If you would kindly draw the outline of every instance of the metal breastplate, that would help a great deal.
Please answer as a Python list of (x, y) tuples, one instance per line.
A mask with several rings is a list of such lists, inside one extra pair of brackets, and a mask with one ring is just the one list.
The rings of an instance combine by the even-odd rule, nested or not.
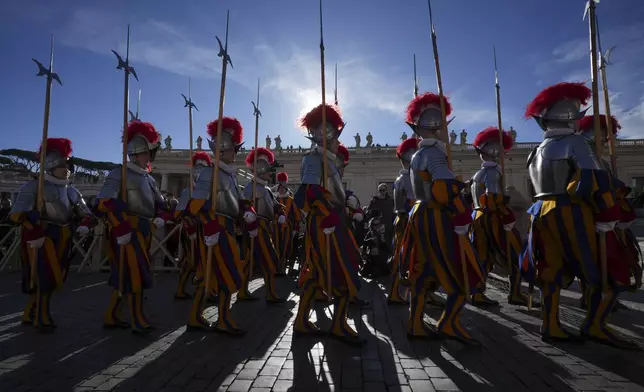
[(332, 194), (331, 203), (336, 207), (340, 208), (344, 208), (346, 204), (346, 196), (344, 187), (341, 176), (336, 167), (335, 164), (329, 161), (329, 177), (327, 181), (327, 190)]
[(186, 189), (183, 189), (180, 195), (179, 201), (175, 209), (175, 211), (183, 211), (187, 208), (189, 200), (190, 200), (190, 195), (189, 188), (184, 188)]
[(128, 170), (126, 182), (127, 198), (127, 207), (129, 213), (142, 217), (151, 219), (155, 217), (156, 213), (156, 195), (148, 175), (143, 174)]
[[(323, 170), (322, 157), (320, 153), (314, 151), (305, 155), (302, 161), (301, 170), (301, 180), (302, 184), (314, 184), (324, 186), (324, 183), (322, 174)], [(332, 194), (331, 202), (335, 207), (344, 208), (346, 201), (346, 197), (342, 180), (335, 164), (331, 159), (327, 158), (328, 177), (327, 182), (327, 190)]]
[(503, 194), (501, 187), (501, 174), (497, 167), (484, 167), (477, 172), (472, 178), (470, 189), (475, 210), (483, 207), (480, 203), (481, 196), (487, 193), (492, 194)]
[[(432, 146), (427, 147), (422, 147), (414, 154), (410, 166), (410, 176), (414, 195), (417, 200), (427, 201), (431, 200), (431, 189), (433, 181), (441, 179), (454, 179), (455, 177), (453, 173), (449, 168), (447, 160), (447, 154), (439, 148)], [(429, 181), (424, 180), (422, 172), (427, 172), (423, 175), (429, 174)]]
[[(240, 195), (235, 176), (221, 169), (218, 176), (218, 183), (216, 207), (216, 214), (223, 215), (235, 219), (239, 216), (240, 208), (239, 203)], [(214, 168), (210, 167), (202, 169), (197, 180), (193, 193), (193, 199), (204, 200), (210, 200), (212, 188), (213, 172)]]
[[(406, 193), (403, 182), (405, 175), (400, 175), (395, 181), (393, 186), (394, 200), (394, 205), (396, 213), (404, 212), (407, 208), (408, 199)], [(409, 175), (406, 176), (409, 178)]]
[(268, 188), (261, 184), (257, 184), (257, 197), (256, 206), (257, 215), (266, 219), (271, 220), (274, 218), (274, 214), (275, 202), (272, 194)]
[(68, 185), (58, 185), (45, 181), (43, 189), (43, 209), (42, 220), (61, 225), (65, 225), (69, 223), (73, 215), (73, 204), (68, 195)]
[(535, 198), (567, 194), (567, 187), (575, 171), (572, 159), (572, 151), (566, 141), (567, 138), (559, 139), (551, 138), (543, 141), (540, 146), (535, 149), (528, 159), (528, 170), (535, 192)]

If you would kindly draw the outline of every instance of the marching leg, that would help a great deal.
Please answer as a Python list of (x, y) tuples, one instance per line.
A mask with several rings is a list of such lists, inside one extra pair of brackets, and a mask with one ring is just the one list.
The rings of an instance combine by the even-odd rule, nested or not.
[(129, 324), (123, 320), (120, 316), (120, 310), (122, 303), (122, 299), (119, 295), (118, 290), (113, 290), (107, 310), (104, 316), (104, 322), (103, 326), (107, 329), (118, 328), (128, 328)]
[(347, 321), (347, 316), (349, 301), (349, 293), (345, 290), (340, 290), (340, 291), (334, 300), (334, 312), (331, 330), (331, 337), (332, 337), (346, 343), (354, 345), (360, 345), (366, 341), (359, 337), (357, 332), (350, 327)]
[(228, 334), (232, 336), (243, 336), (246, 332), (238, 327), (232, 318), (230, 312), (231, 294), (223, 290), (219, 294), (219, 298), (218, 311), (219, 317), (216, 323), (216, 331), (219, 332)]
[(308, 280), (304, 284), (298, 307), (298, 311), (296, 317), (294, 327), (294, 336), (304, 336), (317, 334), (321, 333), (318, 327), (309, 320), (310, 313), (314, 304), (316, 293), (319, 292), (317, 285), (312, 280)]
[(592, 341), (620, 348), (631, 349), (637, 348), (636, 344), (620, 338), (607, 326), (607, 320), (618, 298), (613, 291), (609, 291), (602, 293), (601, 289), (588, 287), (588, 309), (586, 318), (581, 328), (581, 333), (583, 337)]
[(410, 302), (408, 326), (407, 333), (407, 337), (411, 339), (434, 339), (438, 337), (424, 321), (424, 311), (427, 293), (427, 288), (424, 282), (413, 282), (410, 288)]
[(478, 346), (482, 344), (470, 335), (467, 331), (461, 324), (460, 319), (460, 315), (465, 305), (465, 297), (460, 293), (453, 293), (448, 294), (445, 309), (437, 324), (437, 328), (440, 334), (447, 338), (456, 340), (468, 345)]
[(193, 271), (186, 259), (183, 264), (179, 277), (178, 285), (174, 295), (174, 299), (183, 300), (192, 298), (192, 296), (185, 292), (185, 288), (188, 281)]
[(562, 329), (559, 318), (559, 307), (561, 287), (553, 283), (545, 283), (542, 288), (543, 306), (542, 314), (543, 318), (542, 331), (542, 340), (547, 342), (551, 341), (555, 342), (560, 341), (572, 341), (577, 340), (575, 337), (567, 333)]
[(130, 327), (133, 334), (145, 334), (150, 333), (152, 329), (145, 319), (143, 315), (142, 306), (142, 302), (143, 292), (134, 292), (127, 294), (128, 303), (130, 312)]
[(24, 309), (22, 319), (21, 321), (23, 325), (33, 325), (34, 323), (36, 307), (37, 295), (33, 292), (29, 297)]

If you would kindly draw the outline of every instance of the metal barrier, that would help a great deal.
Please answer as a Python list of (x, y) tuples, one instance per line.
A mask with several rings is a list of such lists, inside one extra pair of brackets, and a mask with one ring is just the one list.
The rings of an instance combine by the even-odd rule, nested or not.
[[(70, 265), (79, 273), (84, 271), (93, 272), (109, 270), (109, 258), (104, 254), (106, 249), (105, 223), (101, 220), (93, 232), (93, 236), (86, 238), (72, 237), (72, 250), (78, 252), (82, 258), (79, 264)], [(178, 222), (175, 227), (167, 233), (165, 229), (158, 230), (152, 238), (151, 248), (149, 254), (151, 259), (153, 271), (178, 271), (180, 258), (170, 252), (164, 244), (174, 235), (181, 232), (182, 225)], [(0, 224), (0, 227), (5, 227), (9, 230), (0, 241), (0, 251), (2, 255), (0, 262), (0, 273), (10, 266), (9, 270), (20, 269), (20, 255), (18, 251), (20, 244), (20, 228), (13, 225)], [(92, 242), (86, 251), (83, 246), (90, 237)], [(164, 266), (165, 257), (171, 261), (172, 266)], [(162, 256), (159, 263), (158, 256)], [(181, 248), (181, 240), (178, 244)], [(184, 253), (179, 250), (178, 254)], [(4, 245), (10, 243), (8, 247)]]

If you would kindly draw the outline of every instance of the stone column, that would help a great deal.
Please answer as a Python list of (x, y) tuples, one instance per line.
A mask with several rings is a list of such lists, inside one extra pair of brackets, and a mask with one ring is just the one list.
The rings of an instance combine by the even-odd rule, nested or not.
[(163, 173), (162, 175), (162, 179), (160, 189), (162, 191), (167, 192), (169, 184), (169, 174), (167, 173)]

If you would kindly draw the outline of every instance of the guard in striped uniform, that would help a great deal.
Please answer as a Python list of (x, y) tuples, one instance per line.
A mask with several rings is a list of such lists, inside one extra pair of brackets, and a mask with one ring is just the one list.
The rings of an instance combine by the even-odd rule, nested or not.
[[(402, 167), (393, 185), (394, 201), (394, 205), (396, 217), (394, 223), (393, 254), (391, 260), (391, 267), (392, 283), (387, 300), (390, 305), (408, 304), (407, 302), (400, 294), (400, 283), (401, 279), (400, 268), (400, 259), (399, 255), (402, 244), (402, 238), (407, 225), (409, 214), (416, 200), (413, 191), (409, 170), (409, 166), (413, 156), (418, 149), (419, 140), (416, 138), (409, 138), (402, 142), (398, 147), (396, 153)], [(430, 288), (428, 297), (434, 291)]]
[[(365, 342), (347, 322), (347, 312), (350, 298), (356, 296), (360, 286), (358, 271), (360, 260), (360, 253), (345, 221), (346, 196), (340, 173), (336, 164), (336, 155), (340, 144), (338, 140), (344, 126), (344, 122), (337, 107), (329, 105), (319, 105), (301, 118), (299, 125), (308, 131), (309, 138), (315, 146), (303, 157), (301, 169), (301, 184), (295, 195), (295, 204), (305, 212), (307, 224), (306, 236), (307, 262), (300, 279), (302, 292), (293, 332), (298, 336), (319, 332), (318, 328), (308, 320), (317, 288), (321, 288), (334, 298), (334, 314), (330, 336), (350, 344), (361, 344)], [(322, 126), (322, 114), (324, 110), (326, 118), (326, 130)], [(322, 146), (326, 138), (327, 148), (325, 157)], [(325, 166), (327, 179), (323, 178)]]
[(93, 220), (93, 215), (85, 203), (80, 192), (70, 183), (69, 177), (73, 170), (72, 145), (70, 139), (60, 138), (48, 138), (45, 151), (40, 150), (38, 154), (45, 154), (44, 167), (44, 181), (42, 191), (42, 213), (37, 212), (38, 180), (31, 180), (22, 186), (8, 217), (13, 223), (22, 226), (21, 245), (22, 267), (22, 291), (30, 296), (22, 316), (22, 324), (32, 325), (42, 332), (52, 332), (56, 327), (50, 312), (50, 301), (54, 292), (62, 288), (68, 272), (73, 234), (83, 237), (89, 233), (89, 227)]
[[(187, 326), (188, 330), (221, 332), (234, 336), (244, 335), (245, 331), (239, 328), (230, 315), (231, 296), (242, 288), (242, 262), (236, 236), (236, 228), (243, 224), (246, 230), (252, 231), (257, 228), (256, 215), (252, 206), (241, 196), (236, 178), (237, 171), (233, 166), (237, 154), (242, 145), (243, 131), (241, 123), (233, 117), (223, 117), (220, 150), (216, 211), (212, 211), (211, 202), (214, 171), (213, 166), (205, 167), (200, 171), (192, 196), (185, 213), (198, 220), (202, 228), (203, 234), (197, 236), (201, 253), (205, 258), (197, 267), (195, 278), (197, 287)], [(206, 296), (206, 282), (209, 278), (209, 296), (219, 296), (218, 319), (213, 325), (203, 316), (203, 303)], [(219, 121), (215, 120), (207, 125), (209, 148), (216, 153), (216, 140)], [(208, 246), (212, 251), (211, 270), (208, 272)]]
[[(636, 217), (633, 207), (627, 197), (632, 190), (624, 182), (620, 181), (612, 171), (609, 162), (602, 157), (600, 163), (604, 169), (612, 173), (613, 187), (616, 193), (616, 200), (621, 210), (621, 217), (613, 232), (606, 233), (608, 266), (611, 270), (610, 276), (614, 279), (613, 285), (616, 293), (628, 290), (635, 292), (642, 284), (641, 250), (636, 237), (630, 228)], [(580, 120), (579, 131), (586, 139), (591, 149), (595, 149), (595, 138), (593, 116), (585, 116)], [(600, 115), (600, 123), (604, 145), (608, 142), (608, 132), (607, 119), (606, 115)], [(616, 135), (622, 127), (613, 115), (611, 121), (611, 129)], [(582, 280), (583, 292), (581, 302), (582, 308), (587, 309), (587, 293), (585, 284)], [(613, 311), (626, 306), (617, 301), (613, 307)], [(631, 276), (635, 282), (631, 286)], [(608, 150), (606, 145), (604, 151)]]
[[(432, 93), (426, 93), (413, 99), (407, 107), (407, 123), (422, 140), (410, 163), (410, 174), (414, 194), (417, 200), (411, 211), (401, 250), (401, 269), (407, 272), (410, 285), (410, 315), (408, 327), (408, 338), (430, 338), (434, 335), (423, 319), (426, 295), (432, 281), (436, 280), (447, 294), (445, 310), (437, 324), (438, 331), (441, 336), (474, 345), (480, 345), (461, 325), (460, 314), (466, 302), (465, 293), (477, 286), (484, 277), (471, 244), (466, 237), (472, 222), (471, 210), (464, 202), (461, 192), (464, 185), (449, 168), (445, 143), (441, 139), (440, 132), (444, 125), (439, 96)], [(445, 115), (451, 115), (451, 104), (444, 98)]]
[(282, 205), (278, 202), (267, 184), (271, 177), (271, 166), (275, 163), (274, 154), (267, 148), (259, 147), (248, 154), (245, 161), (247, 168), (253, 170), (255, 159), (257, 160), (255, 170), (256, 176), (244, 187), (243, 196), (246, 200), (253, 202), (253, 185), (256, 189), (255, 195), (256, 201), (255, 208), (258, 220), (257, 229), (247, 232), (255, 240), (246, 242), (250, 248), (245, 254), (246, 256), (242, 287), (237, 295), (238, 300), (250, 300), (255, 299), (248, 291), (248, 284), (253, 273), (250, 269), (251, 251), (253, 256), (254, 266), (259, 265), (264, 276), (267, 303), (280, 303), (285, 301), (276, 293), (275, 278), (279, 257), (272, 240), (273, 232), (272, 224), (277, 216), (277, 225), (285, 225), (286, 221)]
[[(160, 145), (160, 136), (153, 125), (147, 122), (132, 121), (127, 128), (127, 152), (130, 160), (127, 164), (126, 179), (121, 178), (121, 168), (112, 169), (98, 195), (97, 215), (105, 218), (108, 226), (108, 236), (109, 240), (108, 253), (110, 261), (111, 272), (109, 283), (113, 288), (110, 302), (104, 318), (104, 324), (106, 328), (124, 327), (125, 325), (120, 315), (121, 298), (127, 298), (130, 310), (130, 328), (134, 334), (143, 334), (149, 332), (152, 328), (144, 314), (143, 307), (144, 290), (151, 288), (153, 283), (149, 253), (152, 237), (156, 229), (162, 229), (169, 217), (166, 202), (161, 194), (154, 179), (150, 174), (152, 162)], [(121, 190), (123, 180), (126, 181), (126, 204), (122, 200)]]
[[(202, 253), (205, 247), (197, 242), (197, 237), (200, 227), (197, 220), (185, 214), (184, 213), (190, 200), (191, 193), (189, 186), (182, 191), (174, 213), (177, 218), (182, 217), (181, 248), (183, 252), (182, 264), (177, 288), (173, 297), (180, 300), (193, 298), (185, 291), (186, 285), (190, 278), (196, 271), (199, 264), (205, 257)], [(193, 152), (192, 161), (192, 177), (196, 183), (200, 173), (204, 168), (212, 166), (212, 161), (210, 155), (204, 151)]]
[(598, 232), (603, 235), (613, 230), (621, 218), (620, 206), (616, 202), (610, 173), (602, 168), (586, 141), (577, 131), (579, 123), (585, 112), (579, 108), (586, 104), (592, 92), (582, 83), (560, 83), (542, 90), (528, 106), (525, 114), (526, 118), (534, 118), (545, 132), (544, 140), (528, 157), (528, 168), (537, 201), (530, 207), (531, 225), (529, 236), (522, 260), (522, 270), (528, 279), (532, 279), (542, 289), (543, 303), (542, 339), (546, 341), (562, 341), (579, 340), (561, 327), (559, 319), (559, 302), (561, 289), (568, 286), (577, 276), (586, 282), (588, 294), (588, 312), (581, 329), (582, 337), (612, 345), (630, 347), (628, 343), (615, 336), (606, 325), (609, 313), (616, 299), (614, 282), (609, 278), (610, 289), (602, 293), (601, 253), (606, 249), (599, 249)]
[[(527, 297), (521, 293), (521, 276), (518, 263), (516, 263), (521, 253), (522, 241), (519, 233), (514, 227), (516, 220), (513, 213), (508, 206), (508, 199), (502, 188), (502, 174), (498, 165), (499, 157), (511, 149), (513, 141), (511, 136), (507, 132), (503, 132), (503, 146), (500, 140), (500, 133), (497, 127), (490, 126), (477, 134), (473, 144), (482, 162), (481, 169), (475, 173), (470, 182), (470, 189), (474, 207), (471, 238), (487, 277), (496, 264), (507, 270), (510, 276), (510, 294), (508, 298), (508, 303), (516, 305), (527, 305)], [(497, 306), (499, 302), (489, 299), (485, 294), (486, 280), (482, 280), (472, 296), (472, 303), (476, 306)], [(509, 249), (510, 255), (506, 255)]]
[(278, 202), (283, 205), (286, 221), (284, 225), (275, 222), (277, 229), (274, 237), (280, 259), (284, 265), (282, 265), (282, 273), (286, 273), (286, 268), (293, 269), (295, 257), (294, 245), (300, 229), (300, 223), (302, 218), (300, 209), (295, 205), (292, 193), (287, 186), (288, 182), (288, 175), (285, 171), (276, 174), (277, 185), (275, 188)]

